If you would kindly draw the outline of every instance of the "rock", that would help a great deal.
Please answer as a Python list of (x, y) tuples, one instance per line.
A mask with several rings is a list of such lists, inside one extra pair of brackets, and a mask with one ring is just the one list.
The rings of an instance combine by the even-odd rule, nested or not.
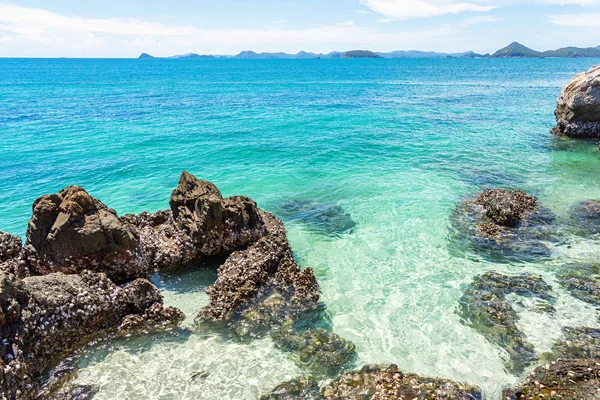
[(115, 282), (125, 282), (136, 278), (149, 276), (148, 268), (141, 262), (137, 254), (138, 246), (136, 238), (131, 230), (120, 221), (115, 211), (106, 207), (103, 203), (89, 195), (82, 187), (70, 186), (56, 194), (42, 196), (33, 203), (33, 213), (28, 226), (26, 243), (24, 251), (31, 272), (39, 275), (54, 272), (75, 274), (85, 270), (104, 272)]
[(147, 280), (139, 279), (123, 287), (116, 286), (105, 274), (84, 270), (79, 274), (54, 273), (17, 280), (11, 275), (0, 272), (0, 302), (4, 317), (0, 325), (3, 347), (0, 367), (4, 367), (4, 374), (0, 382), (0, 395), (8, 398), (18, 391), (26, 394), (22, 398), (29, 398), (35, 390), (43, 373), (50, 365), (95, 337), (105, 337), (113, 332), (117, 334), (117, 328), (123, 325), (123, 320), (132, 319), (131, 314), (146, 316), (161, 316), (147, 322), (146, 328), (150, 328), (151, 321), (157, 321), (156, 330), (176, 324), (182, 317), (181, 312), (175, 309), (162, 307), (162, 298), (157, 288)]
[(293, 353), (295, 355), (294, 359), (299, 367), (310, 370), (314, 375), (326, 377), (336, 375), (354, 362), (357, 356), (354, 344), (344, 339), (332, 332), (319, 328), (313, 328), (300, 330), (296, 330), (291, 326), (286, 326), (273, 331), (272, 337), (277, 347), (285, 351)]
[(358, 371), (346, 372), (322, 389), (323, 396), (328, 400), (355, 400), (372, 399), (385, 400), (408, 399), (469, 400), (482, 399), (482, 394), (479, 388), (466, 385), (439, 378), (426, 378), (413, 374), (406, 374), (400, 371), (396, 365), (386, 366), (366, 366)]
[(518, 375), (530, 364), (537, 359), (533, 346), (527, 340), (516, 324), (519, 319), (518, 315), (508, 300), (507, 295), (512, 294), (530, 297), (536, 297), (548, 303), (554, 300), (551, 294), (552, 288), (538, 276), (527, 274), (516, 276), (508, 276), (492, 272), (488, 272), (482, 275), (477, 276), (465, 291), (460, 301), (458, 312), (463, 322), (485, 336), (487, 340), (499, 346), (508, 352), (510, 358), (505, 364), (508, 370)]
[(576, 265), (571, 264), (566, 266), (563, 272), (557, 274), (558, 281), (571, 295), (580, 300), (598, 307), (600, 306), (600, 265), (596, 264)]
[(454, 245), (471, 248), (478, 253), (495, 261), (531, 261), (551, 256), (550, 248), (543, 242), (559, 240), (553, 228), (554, 217), (549, 210), (539, 206), (535, 198), (520, 191), (510, 191), (502, 189), (492, 189), (484, 192), (474, 199), (461, 202), (453, 212), (450, 219), (453, 229), (451, 241)]
[(4, 232), (0, 232), (0, 264), (7, 261), (11, 260), (17, 257), (21, 251), (22, 245), (22, 241), (20, 237), (14, 236)]
[(277, 214), (286, 221), (305, 224), (309, 230), (328, 235), (338, 235), (346, 233), (350, 233), (354, 230), (356, 223), (346, 211), (338, 205), (324, 204), (309, 200), (290, 200), (282, 204), (279, 208)]
[(196, 261), (211, 256), (229, 256), (232, 252), (244, 249), (265, 235), (267, 230), (263, 218), (264, 214), (250, 198), (237, 196), (224, 199), (218, 189), (212, 183), (200, 180), (184, 171), (177, 187), (172, 193), (170, 201), (171, 210), (159, 211), (155, 214), (143, 213), (138, 216), (126, 215), (121, 219), (126, 225), (130, 226), (139, 238), (141, 253), (144, 262), (156, 269), (166, 269)]
[(555, 113), (557, 123), (556, 127), (551, 131), (555, 134), (564, 135), (572, 137), (583, 137), (600, 138), (600, 64), (591, 68), (586, 72), (582, 72), (570, 80), (563, 88), (557, 102), (557, 106)]
[(580, 203), (571, 209), (569, 216), (572, 231), (579, 236), (586, 237), (591, 237), (600, 235), (600, 201), (596, 200), (588, 200)]
[(285, 382), (279, 385), (269, 394), (261, 396), (260, 400), (324, 400), (320, 393), (320, 388), (318, 382), (313, 378), (309, 376), (304, 376), (302, 377)]
[(600, 330), (587, 327), (574, 328), (566, 326), (563, 330), (563, 335), (553, 344), (551, 355), (546, 355), (546, 358), (557, 359), (600, 359)]
[(574, 360), (561, 360), (536, 368), (526, 381), (520, 384), (516, 388), (505, 390), (503, 397), (506, 400), (533, 399), (552, 399), (575, 400), (583, 399), (587, 400), (600, 399), (600, 363), (594, 359), (576, 359)]

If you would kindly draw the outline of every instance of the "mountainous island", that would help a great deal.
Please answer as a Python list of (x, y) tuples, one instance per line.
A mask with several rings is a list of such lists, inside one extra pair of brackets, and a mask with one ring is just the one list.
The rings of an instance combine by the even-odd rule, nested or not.
[(483, 55), (470, 51), (459, 53), (452, 53), (432, 52), (415, 50), (386, 52), (374, 52), (366, 50), (355, 50), (343, 52), (315, 53), (302, 51), (295, 54), (290, 54), (282, 52), (272, 53), (257, 53), (253, 51), (243, 51), (236, 55), (203, 55), (192, 53), (167, 57), (155, 57), (147, 53), (143, 53), (137, 58), (142, 59), (164, 58), (177, 59), (214, 59), (221, 58), (244, 59), (328, 59), (397, 58), (600, 58), (600, 46), (587, 48), (571, 47), (560, 48), (555, 50), (537, 51), (527, 47), (517, 42), (514, 42), (492, 54)]

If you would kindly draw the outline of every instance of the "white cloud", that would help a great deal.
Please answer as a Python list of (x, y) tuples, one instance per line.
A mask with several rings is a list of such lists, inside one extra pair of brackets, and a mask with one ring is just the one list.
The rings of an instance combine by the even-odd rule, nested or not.
[[(600, 29), (600, 13), (596, 12), (596, 13), (567, 14), (552, 16), (549, 17), (550, 22), (556, 25), (581, 28), (585, 28)], [(600, 38), (598, 40), (600, 43)]]
[(478, 16), (467, 18), (464, 19), (463, 24), (467, 26), (483, 24), (487, 23), (491, 23), (499, 21), (500, 20), (496, 17), (491, 16), (487, 15), (481, 15), (483, 16)]
[(412, 47), (441, 49), (452, 43), (452, 37), (459, 32), (460, 26), (439, 26), (408, 31), (382, 32), (347, 22), (303, 29), (289, 29), (284, 25), (269, 25), (263, 28), (242, 29), (208, 28), (186, 25), (179, 26), (128, 18), (90, 18), (62, 15), (46, 10), (0, 4), (0, 56), (37, 57), (131, 57), (143, 52), (161, 56), (191, 52), (218, 54), (233, 54), (245, 49), (260, 51), (284, 51), (292, 52), (303, 50), (320, 52), (366, 48), (383, 51)]
[(457, 14), (463, 12), (483, 12), (492, 10), (495, 6), (471, 3), (455, 2), (447, 0), (361, 0), (361, 3), (375, 12), (384, 16), (388, 19), (393, 19), (404, 20), (414, 18), (421, 18), (438, 16), (446, 14)]
[(577, 5), (581, 6), (588, 7), (599, 5), (600, 5), (600, 0), (539, 0), (537, 1), (541, 4), (552, 5)]

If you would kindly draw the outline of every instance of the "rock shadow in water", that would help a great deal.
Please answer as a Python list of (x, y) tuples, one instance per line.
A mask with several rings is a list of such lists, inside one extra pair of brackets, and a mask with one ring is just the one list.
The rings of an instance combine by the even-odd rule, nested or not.
[(276, 214), (286, 222), (297, 223), (303, 224), (310, 230), (319, 233), (331, 236), (336, 236), (353, 232), (356, 226), (356, 222), (351, 217), (340, 205), (322, 203), (311, 200), (290, 200), (281, 204), (278, 208)]

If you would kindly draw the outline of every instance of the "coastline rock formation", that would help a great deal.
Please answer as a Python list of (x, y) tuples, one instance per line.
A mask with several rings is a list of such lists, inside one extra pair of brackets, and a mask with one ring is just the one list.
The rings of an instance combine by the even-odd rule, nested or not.
[(503, 396), (503, 400), (538, 399), (583, 399), (587, 400), (600, 399), (600, 364), (598, 359), (577, 359), (575, 360), (559, 360), (543, 366), (536, 368), (526, 381), (515, 387), (517, 388), (505, 390)]
[(563, 88), (557, 102), (557, 106), (555, 113), (557, 124), (552, 131), (555, 134), (575, 137), (600, 138), (600, 65), (597, 65), (584, 72), (577, 75), (568, 82)]
[(506, 259), (520, 261), (528, 261), (550, 256), (550, 249), (542, 242), (556, 240), (556, 236), (552, 229), (553, 215), (546, 209), (538, 205), (536, 198), (519, 190), (491, 189), (483, 192), (475, 198), (461, 202), (453, 212), (451, 220), (454, 231), (453, 239), (461, 244), (465, 244), (480, 253), (494, 259)]
[(516, 276), (508, 276), (493, 272), (489, 272), (476, 277), (466, 290), (459, 302), (459, 314), (464, 323), (484, 335), (486, 339), (507, 351), (510, 359), (505, 362), (507, 369), (516, 374), (521, 373), (530, 364), (537, 359), (533, 346), (526, 339), (525, 335), (517, 328), (518, 315), (506, 297), (510, 294), (531, 297), (536, 297), (547, 302), (546, 308), (550, 311), (554, 310), (550, 303), (554, 300), (551, 294), (552, 288), (538, 276), (527, 274)]
[(20, 237), (14, 236), (4, 232), (0, 232), (0, 264), (12, 260), (18, 256), (21, 251), (22, 245), (22, 241)]

